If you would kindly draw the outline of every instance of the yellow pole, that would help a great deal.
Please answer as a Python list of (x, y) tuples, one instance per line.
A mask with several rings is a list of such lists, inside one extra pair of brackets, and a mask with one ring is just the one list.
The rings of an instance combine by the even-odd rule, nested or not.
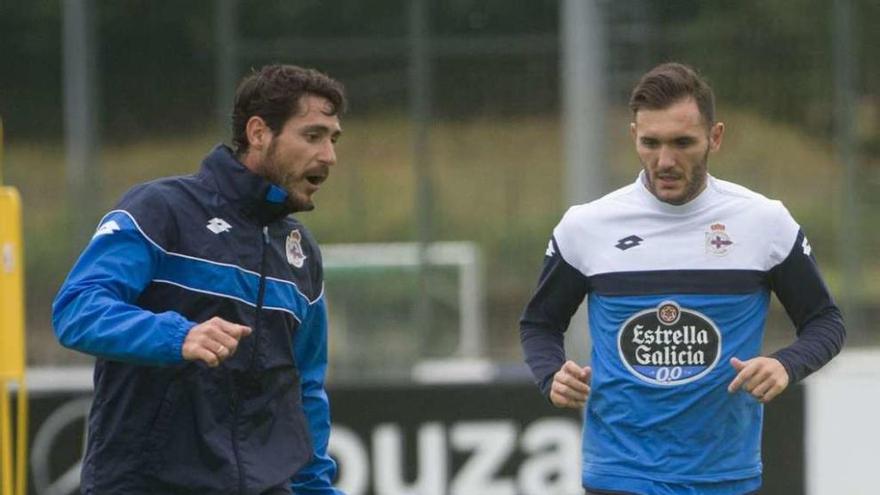
[(27, 457), (28, 435), (28, 394), (23, 375), (18, 387), (17, 404), (18, 408), (17, 415), (17, 444), (16, 455), (17, 459), (16, 468), (16, 495), (26, 495), (27, 483), (27, 465), (26, 461)]
[[(24, 272), (21, 203), (19, 194), (15, 188), (2, 185), (2, 170), (4, 149), (2, 119), (0, 119), (0, 495), (26, 495), (26, 472), (28, 404), (25, 376), (24, 303)], [(17, 412), (14, 449), (12, 428), (11, 393), (9, 384), (17, 381)]]
[[(9, 424), (9, 410), (7, 384), (5, 377), (0, 377), (0, 484), (0, 492), (3, 495), (12, 495), (12, 489), (11, 476), (12, 472), (11, 463), (11, 452)], [(0, 187), (3, 183), (2, 167), (3, 163), (3, 132), (2, 119), (0, 119)]]
[(0, 118), (0, 187), (3, 183), (3, 161), (4, 145), (3, 138), (4, 134), (3, 123), (2, 118)]
[(8, 382), (4, 379), (0, 385), (0, 424), (0, 449), (0, 457), (2, 457), (2, 462), (0, 462), (0, 487), (2, 495), (13, 495), (12, 489), (13, 485), (12, 480), (12, 458), (10, 422), (9, 397)]

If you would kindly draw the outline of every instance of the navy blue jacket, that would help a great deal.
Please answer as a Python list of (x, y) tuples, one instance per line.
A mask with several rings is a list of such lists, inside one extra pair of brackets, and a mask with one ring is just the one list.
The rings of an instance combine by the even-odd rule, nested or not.
[[(295, 494), (338, 494), (331, 486), (336, 466), (326, 454), (330, 426), (329, 407), (325, 390), (327, 320), (320, 253), (315, 241), (284, 205), (285, 192), (239, 164), (227, 147), (219, 145), (206, 157), (198, 174), (157, 180), (132, 188), (103, 220), (55, 298), (53, 309), (55, 331), (64, 346), (97, 356), (94, 378), (95, 396), (90, 415), (87, 450), (82, 471), (82, 493), (256, 494), (291, 487)], [(181, 346), (190, 328), (215, 316), (253, 328), (253, 333), (240, 341), (236, 354), (216, 368), (182, 360)]]

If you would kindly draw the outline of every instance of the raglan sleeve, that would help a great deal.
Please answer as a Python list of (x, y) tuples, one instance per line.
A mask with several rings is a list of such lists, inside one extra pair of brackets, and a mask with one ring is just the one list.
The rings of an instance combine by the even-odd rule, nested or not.
[(778, 232), (787, 233), (787, 241), (778, 246), (778, 257), (783, 259), (769, 270), (769, 283), (796, 328), (796, 338), (793, 343), (771, 354), (783, 364), (792, 383), (802, 380), (826, 364), (839, 353), (845, 342), (846, 332), (843, 317), (823, 279), (811, 246), (804, 233), (785, 208), (780, 205), (781, 211), (778, 215)]
[(315, 246), (314, 253), (317, 258), (317, 268), (318, 276), (315, 285), (321, 288), (320, 293), (311, 304), (307, 315), (295, 334), (293, 353), (300, 372), (302, 401), (309, 427), (313, 449), (312, 461), (297, 472), (291, 480), (294, 495), (342, 495), (332, 485), (337, 469), (336, 463), (328, 454), (328, 448), (331, 424), (329, 399), (325, 387), (325, 382), (328, 364), (328, 314), (325, 296), (323, 289), (323, 277), (319, 251)]
[(189, 330), (195, 324), (176, 312), (155, 313), (139, 307), (136, 302), (142, 292), (151, 281), (165, 253), (160, 244), (168, 241), (168, 227), (157, 220), (169, 217), (167, 202), (142, 185), (126, 194), (115, 209), (102, 218), (94, 235), (74, 265), (57, 293), (52, 306), (53, 326), (60, 343), (66, 347), (98, 357), (149, 365), (167, 365), (182, 362), (182, 344)]
[(529, 367), (537, 384), (544, 395), (548, 397), (553, 376), (565, 362), (564, 335), (572, 317), (588, 292), (588, 281), (586, 276), (577, 268), (568, 262), (563, 255), (563, 250), (569, 249), (567, 220), (565, 216), (553, 233), (544, 256), (542, 268), (537, 285), (520, 318), (520, 339), (525, 361)]

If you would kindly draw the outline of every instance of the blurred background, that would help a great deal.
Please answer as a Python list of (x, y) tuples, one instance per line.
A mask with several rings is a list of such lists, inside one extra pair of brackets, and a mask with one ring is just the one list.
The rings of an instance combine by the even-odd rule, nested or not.
[[(710, 159), (710, 173), (783, 201), (806, 231), (826, 279), (847, 317), (850, 349), (879, 345), (880, 335), (873, 327), (880, 311), (880, 64), (875, 63), (880, 40), (880, 4), (875, 0), (666, 0), (530, 0), (371, 0), (263, 0), (44, 0), (36, 2), (0, 2), (0, 111), (5, 129), (4, 183), (18, 187), (24, 202), (28, 359), (29, 366), (88, 365), (89, 358), (60, 348), (51, 331), (50, 306), (56, 291), (103, 214), (134, 184), (161, 176), (193, 173), (213, 144), (228, 140), (231, 102), (236, 82), (252, 69), (273, 61), (315, 67), (344, 82), (351, 102), (337, 150), (339, 161), (313, 212), (300, 216), (324, 248), (330, 316), (330, 383), (337, 386), (453, 380), (530, 380), (519, 351), (518, 318), (536, 283), (549, 234), (566, 209), (632, 182), (640, 167), (628, 135), (627, 96), (641, 74), (658, 63), (673, 60), (693, 65), (712, 83), (727, 132), (722, 150)], [(783, 310), (775, 303), (767, 328), (766, 348), (772, 351), (795, 336)], [(586, 322), (580, 316), (569, 333), (571, 354), (587, 360)]]
[[(318, 210), (300, 216), (327, 251), (327, 285), (331, 310), (331, 363), (333, 380), (408, 380), (420, 361), (464, 357), (519, 364), (518, 317), (536, 282), (547, 238), (566, 207), (594, 198), (632, 181), (640, 168), (628, 136), (627, 95), (641, 74), (661, 61), (676, 60), (694, 65), (711, 81), (728, 131), (722, 151), (710, 159), (710, 173), (782, 200), (805, 229), (830, 286), (847, 313), (851, 346), (878, 344), (880, 336), (870, 325), (880, 310), (880, 67), (874, 55), (880, 42), (880, 4), (872, 0), (616, 1), (374, 0), (301, 1), (193, 0), (0, 2), (0, 111), (6, 128), (5, 182), (21, 189), (25, 213), (28, 361), (30, 365), (84, 363), (85, 358), (59, 348), (51, 332), (50, 305), (55, 292), (99, 220), (129, 186), (161, 175), (193, 173), (212, 144), (228, 139), (228, 117), (235, 84), (248, 70), (275, 61), (316, 67), (346, 83), (351, 102), (332, 179), (317, 198)], [(788, 320), (777, 307), (768, 327), (768, 347), (779, 346), (794, 335)], [(334, 252), (338, 243), (404, 243), (392, 249), (365, 247)]]

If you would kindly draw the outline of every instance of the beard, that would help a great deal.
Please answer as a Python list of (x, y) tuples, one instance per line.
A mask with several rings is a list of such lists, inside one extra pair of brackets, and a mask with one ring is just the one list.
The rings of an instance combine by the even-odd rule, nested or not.
[(703, 158), (695, 164), (693, 170), (691, 170), (691, 178), (684, 190), (684, 198), (682, 203), (686, 203), (691, 200), (697, 197), (697, 196), (706, 184), (706, 176), (709, 175), (709, 147), (706, 145), (706, 151), (703, 155)]
[(708, 172), (708, 168), (707, 164), (708, 160), (709, 149), (708, 146), (701, 160), (693, 167), (691, 174), (692, 175), (691, 179), (687, 184), (684, 192), (684, 196), (680, 204), (683, 204), (695, 198), (702, 190), (706, 183)]
[[(661, 199), (664, 202), (675, 205), (682, 205), (694, 199), (702, 190), (706, 182), (708, 174), (708, 157), (710, 150), (708, 145), (702, 157), (691, 169), (689, 181), (685, 173), (686, 183), (681, 196), (678, 198), (667, 200)], [(659, 199), (654, 178), (654, 174), (648, 173), (648, 168), (643, 162), (642, 165), (646, 172), (646, 177), (649, 188), (653, 195)]]
[(260, 166), (261, 175), (270, 182), (284, 190), (287, 194), (285, 201), (286, 206), (295, 212), (308, 211), (314, 210), (315, 206), (309, 197), (297, 193), (295, 186), (297, 178), (291, 174), (285, 172), (278, 155), (277, 146), (277, 141), (273, 140), (267, 151), (267, 156)]

